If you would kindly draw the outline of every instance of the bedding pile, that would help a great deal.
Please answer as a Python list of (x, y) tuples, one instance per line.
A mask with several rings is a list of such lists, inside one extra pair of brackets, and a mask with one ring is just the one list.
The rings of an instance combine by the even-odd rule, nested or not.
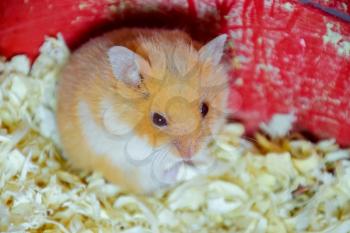
[(210, 146), (213, 155), (220, 162), (226, 165), (223, 173), (215, 176), (199, 177), (183, 182), (170, 190), (160, 192), (152, 197), (141, 197), (128, 193), (105, 181), (100, 174), (71, 170), (61, 155), (55, 122), (55, 87), (59, 70), (69, 58), (69, 52), (61, 36), (55, 38), (47, 38), (40, 51), (40, 55), (31, 66), (27, 56), (21, 55), (13, 57), (10, 61), (0, 60), (0, 232), (122, 232), (126, 233), (209, 232), (247, 232), (258, 233), (309, 232), (346, 233), (350, 231), (350, 150), (340, 148), (332, 139), (313, 143), (296, 134), (292, 134), (279, 139), (271, 139), (263, 134), (257, 134), (253, 140), (243, 137), (244, 129), (241, 124), (228, 124), (223, 131)]

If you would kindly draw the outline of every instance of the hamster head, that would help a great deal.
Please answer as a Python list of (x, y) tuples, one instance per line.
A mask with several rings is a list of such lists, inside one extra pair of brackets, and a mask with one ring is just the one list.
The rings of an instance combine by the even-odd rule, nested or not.
[(227, 35), (220, 35), (197, 50), (188, 40), (177, 38), (176, 43), (173, 40), (155, 37), (151, 39), (140, 38), (139, 42), (140, 46), (133, 51), (121, 46), (115, 46), (108, 49), (108, 58), (112, 75), (116, 79), (115, 98), (115, 108), (119, 109), (118, 117), (124, 122), (131, 127), (133, 132), (140, 137), (146, 139), (151, 148), (166, 148), (167, 152), (185, 161), (193, 159), (204, 152), (208, 143), (218, 132), (225, 120), (225, 111), (228, 95), (227, 78), (223, 67), (220, 63)]

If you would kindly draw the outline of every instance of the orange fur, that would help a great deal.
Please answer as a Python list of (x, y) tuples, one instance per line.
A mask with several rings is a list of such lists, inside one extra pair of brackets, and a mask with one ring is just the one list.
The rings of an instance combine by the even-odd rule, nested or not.
[[(204, 140), (212, 135), (212, 126), (223, 122), (227, 98), (226, 77), (221, 66), (214, 66), (207, 62), (198, 61), (198, 50), (202, 45), (194, 41), (185, 33), (177, 30), (121, 29), (106, 34), (90, 41), (73, 53), (59, 80), (58, 92), (57, 119), (58, 126), (64, 151), (74, 166), (81, 168), (100, 171), (110, 180), (130, 189), (137, 191), (137, 170), (131, 171), (134, 178), (126, 177), (120, 169), (110, 164), (104, 157), (94, 154), (84, 137), (81, 126), (81, 119), (77, 113), (77, 109), (80, 101), (85, 101), (91, 109), (93, 118), (97, 125), (104, 127), (103, 117), (101, 113), (100, 104), (106, 98), (112, 100), (111, 105), (118, 111), (120, 119), (128, 125), (133, 126), (133, 133), (147, 140), (151, 146), (156, 147), (166, 144), (172, 145), (171, 152), (180, 156), (187, 154), (194, 154), (205, 147)], [(150, 65), (151, 69), (141, 65), (140, 72), (143, 79), (139, 87), (131, 87), (115, 78), (107, 57), (107, 50), (114, 45), (118, 45), (126, 47), (143, 57)], [(165, 128), (155, 127), (152, 122), (152, 112), (158, 112), (166, 114), (169, 125)], [(203, 119), (200, 114), (200, 106), (203, 100), (209, 104), (209, 112), (207, 117)], [(224, 87), (218, 91), (216, 86)]]

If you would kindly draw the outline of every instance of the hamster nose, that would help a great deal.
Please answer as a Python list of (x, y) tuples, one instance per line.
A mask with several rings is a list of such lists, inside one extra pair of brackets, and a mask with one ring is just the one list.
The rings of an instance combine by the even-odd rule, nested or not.
[(191, 143), (185, 143), (177, 140), (173, 142), (180, 155), (184, 160), (190, 160), (194, 153), (194, 149)]

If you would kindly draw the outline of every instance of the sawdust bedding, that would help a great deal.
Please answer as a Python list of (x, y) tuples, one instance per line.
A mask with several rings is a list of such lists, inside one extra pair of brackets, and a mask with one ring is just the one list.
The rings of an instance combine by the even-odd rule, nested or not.
[(263, 135), (257, 135), (255, 143), (251, 143), (242, 136), (244, 129), (241, 124), (228, 124), (210, 148), (214, 157), (228, 166), (224, 173), (214, 177), (198, 177), (182, 183), (170, 190), (158, 193), (153, 197), (140, 197), (124, 191), (113, 185), (106, 182), (100, 174), (70, 170), (57, 147), (58, 142), (54, 118), (55, 88), (58, 71), (70, 55), (61, 35), (56, 38), (47, 38), (40, 50), (40, 55), (31, 67), (26, 55), (15, 56), (10, 61), (0, 60), (0, 232), (118, 232), (131, 233), (148, 232), (152, 233), (181, 232), (251, 232), (255, 233), (274, 232), (305, 232), (350, 233), (350, 151), (339, 147), (333, 139), (313, 143), (295, 135), (272, 141)]

